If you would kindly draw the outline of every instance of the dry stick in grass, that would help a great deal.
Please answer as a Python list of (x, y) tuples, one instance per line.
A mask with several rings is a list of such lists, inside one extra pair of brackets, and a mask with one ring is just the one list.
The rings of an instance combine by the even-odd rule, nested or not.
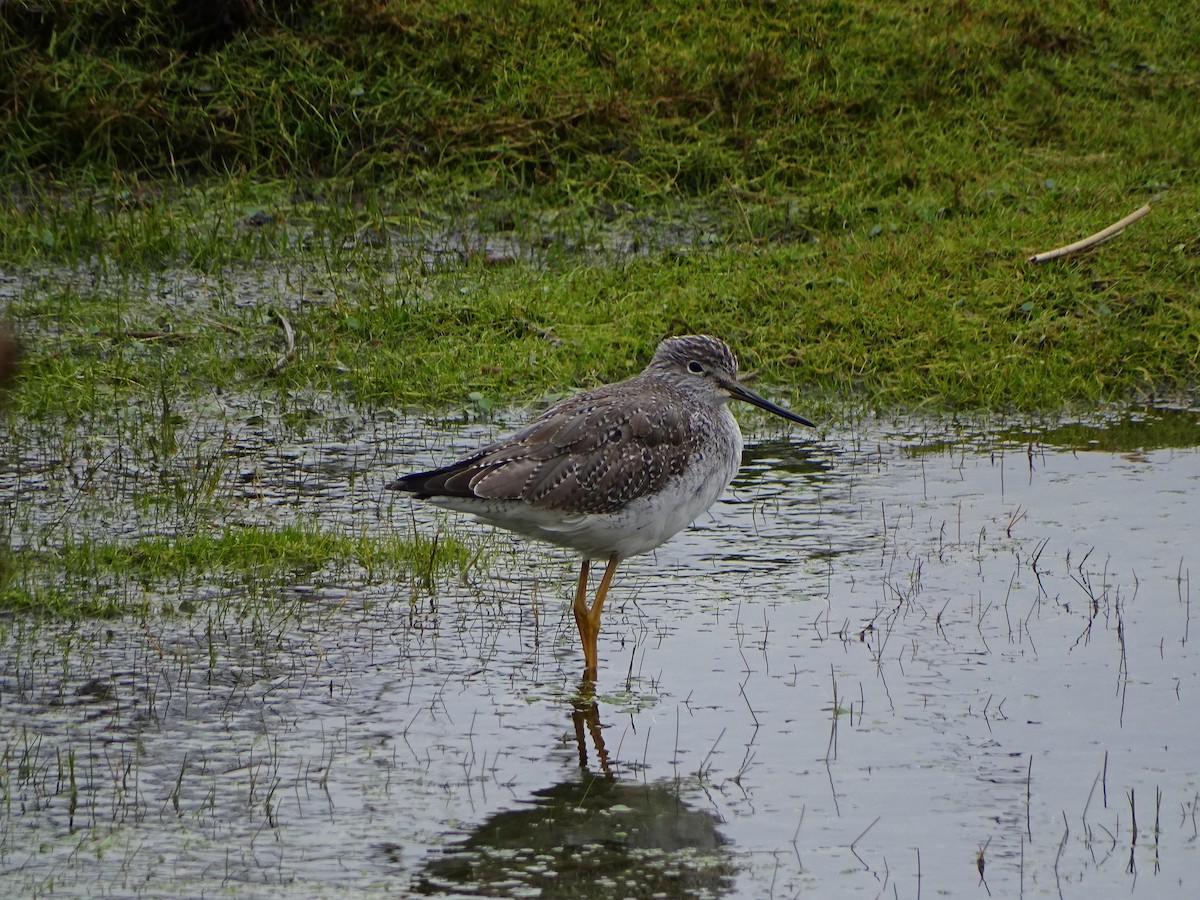
[(1150, 212), (1151, 206), (1147, 203), (1136, 211), (1099, 232), (1079, 241), (1056, 249), (1031, 256), (1027, 261), (1035, 263), (1047, 261), (1084, 250), (1104, 242), (1121, 231), (1127, 226)]
[(161, 340), (166, 342), (177, 343), (193, 339), (197, 336), (188, 332), (165, 331), (127, 330), (123, 332), (111, 332), (105, 333), (106, 336), (115, 337), (125, 337), (137, 340)]
[(269, 373), (274, 374), (279, 372), (295, 354), (295, 336), (294, 331), (290, 323), (280, 310), (276, 310), (276, 315), (280, 322), (284, 332), (286, 345), (284, 353), (280, 355), (271, 368)]

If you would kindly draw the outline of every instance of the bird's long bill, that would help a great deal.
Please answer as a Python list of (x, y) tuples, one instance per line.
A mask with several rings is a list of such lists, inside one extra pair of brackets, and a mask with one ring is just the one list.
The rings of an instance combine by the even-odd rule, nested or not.
[(793, 422), (811, 427), (816, 427), (814, 423), (806, 418), (791, 412), (766, 399), (738, 382), (733, 382), (723, 385), (733, 397), (748, 403)]

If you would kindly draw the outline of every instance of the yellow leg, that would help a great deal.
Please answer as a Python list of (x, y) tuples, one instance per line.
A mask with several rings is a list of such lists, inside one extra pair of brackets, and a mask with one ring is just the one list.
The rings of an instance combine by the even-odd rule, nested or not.
[(610, 556), (594, 601), (589, 608), (586, 601), (587, 590), (588, 560), (583, 561), (573, 609), (580, 635), (585, 658), (584, 681), (595, 681), (598, 668), (598, 651), (597, 647), (603, 604), (618, 564), (618, 558), (615, 553)]
[(573, 606), (573, 611), (585, 654), (585, 667), (588, 663), (587, 656), (589, 642), (588, 637), (590, 625), (589, 610), (587, 603), (588, 576), (590, 564), (588, 558), (583, 558)]
[(591, 621), (593, 635), (598, 635), (603, 604), (619, 562), (617, 554), (610, 554), (609, 559), (594, 601), (589, 611), (589, 617)]

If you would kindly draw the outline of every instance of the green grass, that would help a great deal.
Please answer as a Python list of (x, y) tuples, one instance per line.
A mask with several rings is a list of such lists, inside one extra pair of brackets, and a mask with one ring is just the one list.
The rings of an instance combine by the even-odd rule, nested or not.
[[(409, 574), (417, 584), (431, 585), (437, 576), (465, 570), (478, 554), (456, 538), (443, 535), (403, 537), (398, 535), (373, 536), (337, 533), (314, 526), (293, 524), (274, 527), (261, 526), (229, 527), (174, 537), (146, 537), (123, 542), (86, 537), (56, 550), (26, 550), (0, 558), (0, 611), (35, 612), (66, 618), (107, 617), (151, 612), (147, 598), (198, 578), (237, 585), (249, 600), (262, 603), (263, 586), (286, 583), (300, 575), (312, 576), (330, 567), (327, 578), (336, 582), (353, 565), (367, 580)], [(197, 606), (187, 599), (174, 611), (193, 612)]]
[(1024, 265), (1017, 247), (998, 255), (990, 241), (953, 222), (903, 236), (849, 237), (827, 243), (765, 247), (737, 245), (678, 260), (650, 259), (611, 268), (580, 267), (536, 275), (521, 270), (442, 277), (428, 299), (391, 292), (349, 313), (331, 307), (313, 313), (314, 329), (323, 336), (312, 363), (345, 371), (347, 385), (361, 401), (373, 403), (444, 403), (459, 400), (464, 387), (507, 399), (532, 382), (535, 391), (623, 378), (643, 366), (656, 340), (669, 333), (707, 331), (729, 339), (767, 384), (806, 394), (823, 406), (860, 399), (877, 406), (1011, 410), (1056, 408), (1079, 402), (1095, 403), (1142, 392), (1192, 390), (1200, 351), (1200, 307), (1185, 282), (1195, 280), (1196, 262), (1179, 253), (1134, 277), (1139, 249), (1156, 239), (1153, 228), (1087, 260), (1044, 268)]
[[(164, 0), (130, 8), (89, 0), (73, 4), (8, 3), (0, 20), (0, 145), (13, 165), (0, 204), (0, 260), (21, 278), (7, 310), (30, 347), (24, 382), (11, 399), (18, 415), (84, 414), (153, 390), (199, 395), (235, 380), (267, 391), (331, 390), (370, 407), (460, 404), (477, 410), (632, 374), (664, 333), (706, 330), (726, 337), (768, 384), (830, 416), (845, 408), (1041, 410), (1194, 392), (1200, 345), (1200, 190), (1195, 183), (1200, 23), (1172, 3), (1059, 4), (1045, 10), (1003, 0), (950, 8), (827, 0), (810, 4), (481, 4), (462, 0), (260, 3), (241, 29), (199, 37)], [(1115, 241), (1084, 256), (1033, 268), (1023, 258), (1096, 231), (1153, 198), (1156, 210)], [(280, 371), (281, 310), (297, 331), (297, 353)]]
[(560, 203), (601, 195), (643, 202), (647, 197), (706, 194), (732, 183), (747, 191), (815, 197), (836, 214), (914, 189), (951, 191), (976, 179), (1040, 169), (1089, 168), (1108, 182), (1115, 167), (1122, 179), (1164, 180), (1193, 166), (1200, 127), (1193, 113), (1200, 23), (1176, 2), (1062, 3), (1038, 10), (1013, 0), (995, 0), (956, 7), (836, 0), (797, 4), (516, 3), (498, 6), (471, 0), (263, 2), (245, 28), (197, 40), (168, 0), (131, 7), (87, 0), (74, 3), (7, 3), (0, 63), (0, 129), (15, 165), (57, 173), (86, 168), (171, 175), (233, 171), (353, 176), (434, 198), (529, 190)]
[(436, 571), (464, 563), (468, 555), (465, 547), (452, 541), (437, 543), (427, 539), (378, 538), (337, 534), (311, 527), (295, 525), (269, 529), (259, 526), (225, 529), (216, 533), (200, 533), (181, 537), (144, 539), (129, 544), (85, 542), (68, 548), (62, 555), (65, 568), (109, 573), (148, 581), (181, 577), (196, 572), (220, 572), (232, 569), (243, 574), (263, 575), (284, 572), (312, 572), (339, 558), (355, 561), (368, 572), (418, 569)]
[[(704, 243), (640, 256), (582, 255), (568, 245), (601, 245), (613, 233), (568, 220), (547, 249), (529, 209), (512, 204), (516, 219), (502, 237), (518, 245), (543, 247), (543, 262), (495, 264), (480, 253), (432, 268), (394, 242), (379, 247), (349, 239), (375, 222), (398, 240), (411, 220), (377, 211), (351, 212), (341, 203), (283, 205), (257, 244), (239, 243), (237, 222), (220, 224), (203, 269), (189, 263), (187, 210), (204, 220), (209, 188), (125, 211), (77, 242), (89, 244), (100, 276), (31, 275), (8, 309), (28, 344), (24, 379), (10, 397), (17, 415), (81, 417), (117, 402), (155, 410), (169, 439), (172, 398), (204, 395), (233, 383), (272, 394), (327, 390), (369, 408), (462, 407), (528, 402), (542, 395), (628, 376), (643, 366), (659, 337), (703, 330), (726, 338), (765, 385), (828, 417), (859, 406), (930, 410), (1043, 411), (1194, 391), (1200, 354), (1200, 243), (1189, 184), (1165, 193), (1150, 215), (1108, 244), (1080, 257), (1034, 266), (1024, 257), (1096, 230), (1146, 198), (1040, 184), (1019, 188), (999, 182), (961, 199), (955, 211), (898, 204), (859, 225), (798, 241), (771, 237), (783, 221), (760, 209), (757, 219), (722, 226), (688, 224)], [(215, 201), (218, 209), (268, 199), (264, 185), (251, 185), (243, 198), (229, 185)], [(134, 240), (110, 247), (111, 234), (160, 235), (167, 228), (175, 235), (155, 252)], [(285, 344), (281, 313), (296, 330), (296, 353), (279, 367)], [(701, 222), (695, 209), (676, 221)]]

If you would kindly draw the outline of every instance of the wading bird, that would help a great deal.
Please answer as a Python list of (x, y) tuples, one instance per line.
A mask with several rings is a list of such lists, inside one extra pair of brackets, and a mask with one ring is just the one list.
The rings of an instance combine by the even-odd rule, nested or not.
[[(648, 366), (633, 378), (577, 393), (552, 406), (522, 430), (442, 468), (401, 477), (386, 487), (447, 508), (469, 513), (488, 524), (577, 551), (583, 557), (573, 607), (585, 657), (584, 680), (595, 681), (598, 662), (597, 640), (604, 601), (620, 560), (658, 548), (714, 504), (741, 466), (742, 434), (726, 403), (731, 399), (742, 400), (795, 423), (810, 426), (814, 423), (765, 399), (738, 382), (736, 357), (724, 342), (705, 335), (669, 337), (659, 344)], [(608, 560), (593, 603), (587, 604), (589, 566), (592, 559)]]

